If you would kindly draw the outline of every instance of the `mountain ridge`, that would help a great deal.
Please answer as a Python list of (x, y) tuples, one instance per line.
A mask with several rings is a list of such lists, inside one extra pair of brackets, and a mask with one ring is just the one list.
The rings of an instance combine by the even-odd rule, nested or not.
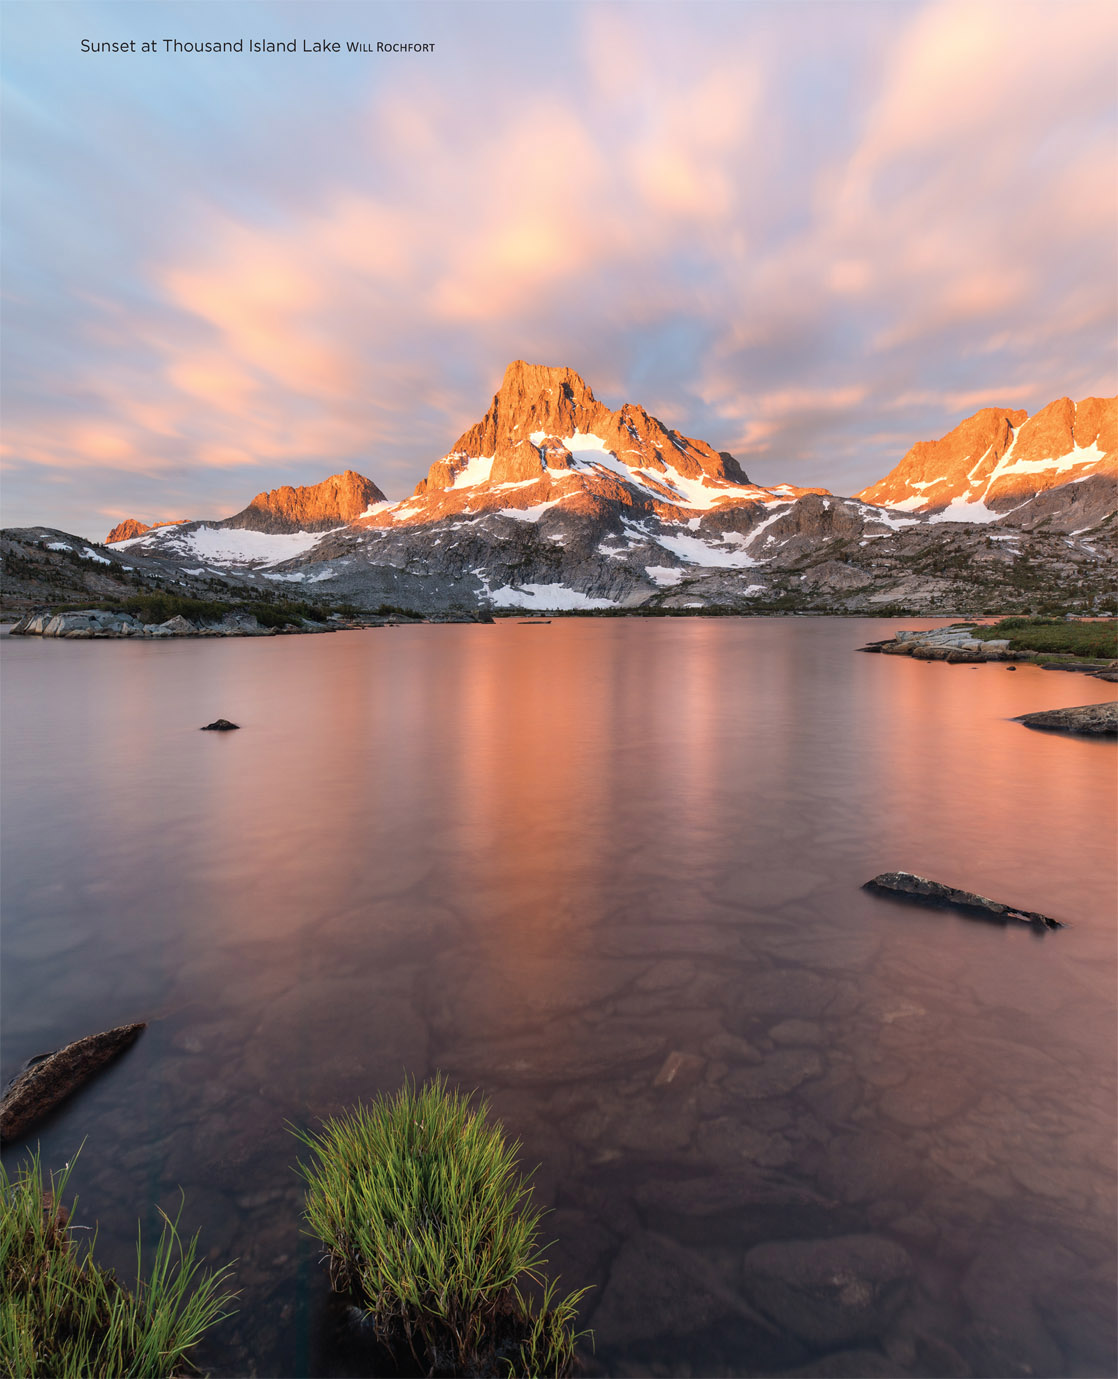
[(954, 508), (961, 520), (986, 521), (1004, 518), (1041, 494), (1090, 478), (1118, 479), (1118, 398), (1089, 397), (1076, 403), (1067, 397), (1056, 399), (1031, 416), (1025, 411), (992, 407), (981, 409), (938, 440), (916, 442), (890, 473), (854, 495), (859, 500), (910, 512), (951, 513)]
[[(232, 518), (147, 531), (115, 547), (180, 571), (185, 578), (235, 577), (258, 587), (309, 586), (361, 605), (383, 602), (420, 607), (637, 609), (771, 608), (857, 611), (897, 605), (931, 611), (979, 606), (1028, 607), (1031, 596), (1103, 598), (1113, 553), (1118, 493), (1106, 470), (1116, 399), (1057, 400), (1030, 419), (1019, 409), (983, 408), (938, 442), (918, 442), (892, 473), (899, 495), (892, 507), (868, 501), (884, 481), (850, 498), (790, 485), (756, 486), (733, 456), (669, 428), (634, 403), (611, 411), (574, 369), (511, 363), (487, 409), (404, 499), (390, 503), (372, 481), (350, 471), (304, 488), (265, 491)], [(1013, 480), (1003, 507), (971, 503), (961, 482), (983, 483), (982, 496), (1001, 505), (1006, 475)]]

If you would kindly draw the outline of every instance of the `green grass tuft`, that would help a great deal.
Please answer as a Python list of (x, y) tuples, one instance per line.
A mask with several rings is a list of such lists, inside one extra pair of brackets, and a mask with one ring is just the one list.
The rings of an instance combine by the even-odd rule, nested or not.
[(229, 1314), (225, 1309), (234, 1295), (222, 1292), (230, 1266), (214, 1272), (203, 1270), (196, 1256), (197, 1236), (184, 1243), (175, 1221), (166, 1216), (146, 1278), (143, 1271), (142, 1236), (137, 1242), (137, 1285), (132, 1294), (92, 1261), (94, 1240), (80, 1246), (67, 1227), (70, 1211), (62, 1202), (74, 1161), (46, 1185), (38, 1152), (20, 1167), (13, 1181), (0, 1164), (0, 1374), (28, 1379), (83, 1379), (87, 1376), (128, 1376), (132, 1379), (169, 1379), (189, 1366), (187, 1354), (209, 1328)]
[[(297, 1169), (306, 1184), (306, 1219), (313, 1234), (329, 1248), (331, 1282), (336, 1291), (353, 1294), (367, 1315), (379, 1342), (395, 1350), (405, 1345), (426, 1372), (457, 1375), (562, 1376), (571, 1372), (578, 1334), (573, 1330), (584, 1289), (557, 1301), (554, 1284), (545, 1280), (537, 1232), (542, 1212), (529, 1205), (530, 1187), (515, 1169), (519, 1143), (507, 1144), (502, 1127), (487, 1122), (487, 1103), (472, 1109), (469, 1097), (449, 1090), (442, 1075), (420, 1088), (408, 1082), (394, 1097), (383, 1097), (326, 1122), (320, 1134), (293, 1129), (314, 1158)], [(534, 1283), (543, 1297), (534, 1303), (526, 1291)]]

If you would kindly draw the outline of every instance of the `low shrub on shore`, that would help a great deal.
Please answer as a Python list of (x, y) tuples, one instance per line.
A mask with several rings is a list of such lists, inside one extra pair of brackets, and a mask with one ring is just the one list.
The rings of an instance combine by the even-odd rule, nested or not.
[(1009, 617), (989, 626), (976, 628), (973, 635), (982, 640), (1009, 639), (1011, 649), (1070, 654), (1093, 659), (1113, 659), (1118, 656), (1118, 620), (1068, 621), (1057, 619)]
[(118, 606), (121, 611), (131, 614), (144, 624), (160, 624), (180, 615), (192, 622), (219, 622), (228, 613), (254, 614), (260, 624), (267, 627), (280, 627), (290, 623), (298, 624), (304, 618), (322, 622), (330, 615), (324, 608), (299, 601), (244, 601), (236, 603), (223, 603), (170, 594), (141, 594), (125, 599)]
[(143, 1276), (142, 1237), (137, 1246), (137, 1285), (133, 1294), (92, 1261), (94, 1240), (79, 1245), (67, 1227), (70, 1211), (62, 1202), (73, 1164), (45, 1183), (38, 1153), (19, 1168), (14, 1180), (0, 1164), (0, 1373), (22, 1379), (83, 1379), (87, 1376), (128, 1376), (132, 1379), (170, 1379), (192, 1367), (186, 1355), (209, 1328), (226, 1316), (233, 1295), (222, 1291), (230, 1266), (214, 1272), (203, 1270), (196, 1256), (197, 1236), (184, 1243), (175, 1221), (166, 1216), (147, 1276)]
[[(420, 1089), (409, 1083), (392, 1098), (383, 1097), (326, 1122), (320, 1134), (294, 1130), (314, 1158), (297, 1169), (307, 1185), (306, 1220), (329, 1250), (331, 1282), (336, 1291), (353, 1295), (365, 1312), (378, 1342), (398, 1352), (404, 1346), (427, 1374), (481, 1376), (563, 1376), (574, 1366), (577, 1306), (586, 1289), (557, 1300), (555, 1285), (544, 1278), (537, 1232), (542, 1212), (529, 1206), (530, 1188), (515, 1168), (519, 1143), (508, 1144), (500, 1126), (487, 1123), (487, 1103), (471, 1109), (469, 1097), (449, 1090), (441, 1075)], [(531, 1283), (543, 1292), (538, 1302), (526, 1294)]]
[(53, 613), (75, 612), (96, 609), (130, 615), (144, 625), (159, 625), (179, 615), (196, 624), (220, 622), (226, 614), (252, 614), (262, 626), (278, 628), (290, 624), (298, 625), (302, 620), (325, 622), (334, 611), (349, 617), (356, 612), (350, 605), (334, 605), (326, 606), (298, 601), (272, 599), (223, 602), (161, 592), (139, 594), (122, 598), (109, 598), (49, 604)]

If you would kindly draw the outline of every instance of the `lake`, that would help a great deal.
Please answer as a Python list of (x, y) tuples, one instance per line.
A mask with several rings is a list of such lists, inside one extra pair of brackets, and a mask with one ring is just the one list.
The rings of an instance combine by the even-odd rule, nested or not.
[[(593, 1284), (582, 1318), (597, 1335), (586, 1369), (598, 1375), (1100, 1375), (1115, 1372), (1116, 744), (1035, 732), (1009, 720), (1028, 711), (1114, 698), (1114, 686), (1079, 675), (858, 655), (859, 645), (929, 621), (711, 618), (397, 627), (316, 637), (154, 642), (3, 642), (3, 1077), (72, 1038), (139, 1018), (151, 1023), (129, 1054), (39, 1128), (46, 1163), (58, 1166), (77, 1152), (78, 1222), (99, 1221), (98, 1257), (133, 1273), (136, 1219), (156, 1230), (155, 1202), (175, 1210), (213, 1261), (238, 1260), (239, 1313), (210, 1334), (194, 1358), (217, 1375), (361, 1375), (369, 1367), (329, 1289), (320, 1246), (302, 1234), (291, 1130), (437, 1070), (482, 1093), (523, 1150), (565, 1289)], [(907, 869), (1068, 921), (1058, 933), (998, 926), (871, 895), (860, 887), (877, 872)], [(198, 732), (219, 715), (243, 725), (235, 734)], [(656, 1085), (673, 1052), (679, 1075)]]

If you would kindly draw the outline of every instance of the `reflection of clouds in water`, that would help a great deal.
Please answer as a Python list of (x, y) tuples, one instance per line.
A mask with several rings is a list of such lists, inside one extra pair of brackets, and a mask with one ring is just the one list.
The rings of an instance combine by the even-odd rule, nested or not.
[[(1083, 1368), (1103, 1362), (1108, 1314), (1087, 1280), (1073, 1337), (1017, 1265), (1043, 1237), (1066, 1280), (1104, 1263), (1113, 1249), (1113, 941), (1106, 892), (1114, 874), (1110, 758), (1092, 745), (1026, 733), (1011, 717), (1067, 701), (1067, 678), (1030, 669), (1014, 675), (855, 654), (881, 623), (801, 619), (555, 620), (548, 626), (413, 627), (319, 638), (151, 646), (22, 644), (5, 655), (5, 1058), (19, 1059), (124, 1018), (156, 1017), (130, 1057), (42, 1128), (45, 1154), (67, 1157), (87, 1132), (77, 1185), (125, 1270), (131, 1222), (149, 1193), (182, 1184), (204, 1244), (241, 1257), (242, 1314), (212, 1339), (217, 1367), (281, 1371), (299, 1343), (295, 1308), (324, 1305), (326, 1283), (299, 1230), (285, 1117), (303, 1123), (437, 1067), (492, 1096), (551, 1204), (565, 1286), (597, 1283), (602, 1364), (639, 1363), (650, 1347), (671, 1366), (740, 1372), (745, 1309), (758, 1304), (758, 1259), (742, 1274), (747, 1251), (773, 1239), (884, 1237), (906, 1250), (914, 1275), (889, 1286), (915, 1295), (940, 1340), (974, 1369), (996, 1369), (990, 1327), (1006, 1338), (997, 1365), (1047, 1365), (1054, 1345)], [(1075, 921), (1043, 939), (888, 903), (860, 891), (869, 875), (900, 865)], [(700, 1344), (670, 1308), (653, 1315), (639, 1298), (681, 1267), (710, 1311)], [(1014, 1280), (1010, 1291), (969, 1287), (966, 1306), (930, 1285), (940, 1260), (971, 1260), (981, 1246), (987, 1272)], [(748, 1343), (773, 1371), (802, 1362), (799, 1311)], [(233, 714), (243, 732), (215, 741), (196, 728), (219, 712)], [(694, 1056), (680, 1082), (655, 1083), (672, 1051)], [(857, 1247), (847, 1264), (866, 1283), (880, 1247)], [(340, 1363), (329, 1329), (315, 1333), (323, 1371)], [(1107, 698), (1109, 686), (1076, 680), (1076, 694)]]

